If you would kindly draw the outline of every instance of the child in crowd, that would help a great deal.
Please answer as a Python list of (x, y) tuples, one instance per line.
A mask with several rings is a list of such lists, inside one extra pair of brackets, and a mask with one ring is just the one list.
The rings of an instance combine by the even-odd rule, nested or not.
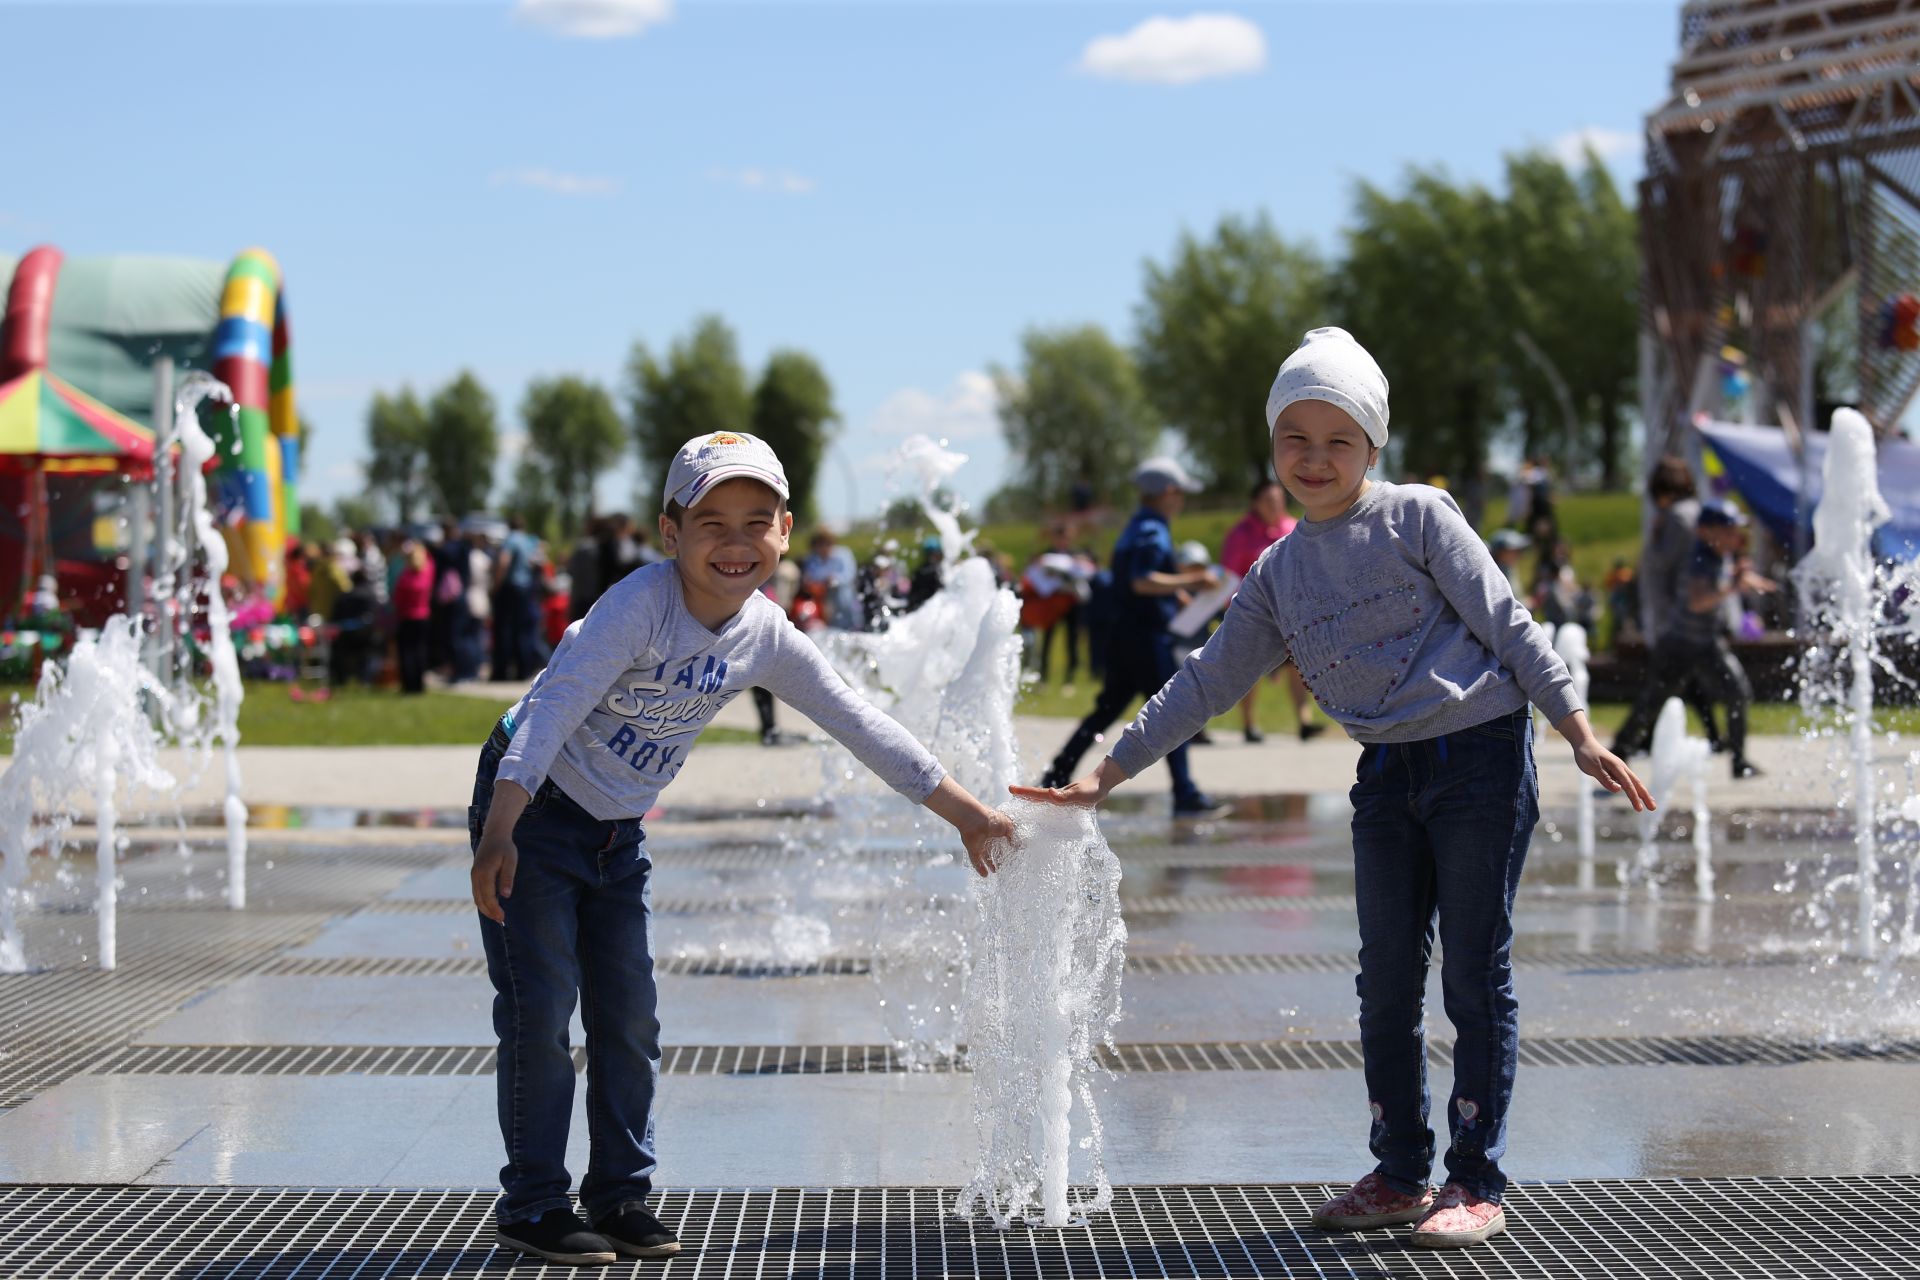
[[(1267, 404), (1276, 472), (1307, 518), (1257, 560), (1215, 635), (1148, 704), (1093, 773), (1067, 787), (1015, 790), (1034, 799), (1091, 806), (1236, 703), (1277, 664), (1293, 661), (1323, 709), (1364, 745), (1352, 791), (1355, 880), (1360, 932), (1360, 1026), (1376, 1169), (1314, 1214), (1315, 1225), (1338, 1231), (1417, 1221), (1412, 1243), (1440, 1248), (1479, 1242), (1504, 1229), (1502, 1156), (1518, 1053), (1518, 1020), (1511, 966), (1513, 902), (1538, 809), (1527, 702), (1539, 705), (1572, 746), (1577, 766), (1642, 809), (1653, 805), (1641, 781), (1596, 739), (1564, 666), (1450, 496), (1433, 488), (1368, 480), (1388, 435), (1387, 381), (1370, 355), (1346, 331), (1312, 330), (1282, 365)], [(1436, 1196), (1427, 1184), (1436, 1148), (1430, 1124), (1422, 1007), (1437, 915), (1446, 1011), (1456, 1030), (1446, 1187)]]
[[(552, 1261), (585, 1266), (677, 1253), (679, 1241), (645, 1206), (656, 1168), (653, 1103), (660, 1058), (650, 912), (651, 859), (640, 820), (681, 768), (699, 732), (741, 691), (758, 686), (776, 693), (834, 736), (896, 790), (954, 824), (978, 873), (990, 871), (990, 848), (1013, 834), (1010, 821), (962, 789), (913, 737), (854, 693), (762, 591), (789, 545), (792, 521), (784, 469), (771, 448), (752, 435), (722, 432), (687, 442), (669, 468), (659, 532), (673, 560), (644, 566), (617, 581), (565, 635), (527, 693), (501, 720), (481, 752), (470, 818), (472, 881), (495, 998), (498, 1113), (507, 1155), (495, 1220), (501, 1245)], [(573, 1214), (565, 1158), (575, 1072), (567, 1041), (577, 994), (586, 1035), (590, 1161), (579, 1191), (591, 1227)]]

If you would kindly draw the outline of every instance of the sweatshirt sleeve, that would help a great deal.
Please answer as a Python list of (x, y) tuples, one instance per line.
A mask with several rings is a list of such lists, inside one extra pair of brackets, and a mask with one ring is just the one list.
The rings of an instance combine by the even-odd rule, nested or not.
[(1256, 683), (1288, 659), (1289, 653), (1261, 579), (1264, 556), (1230, 604), (1219, 627), (1202, 648), (1192, 654), (1168, 683), (1148, 701), (1108, 754), (1130, 779), (1196, 734), (1213, 717), (1235, 706)]
[(556, 756), (601, 699), (650, 647), (653, 627), (660, 615), (651, 602), (660, 576), (634, 573), (603, 595), (569, 634), (519, 709), (510, 746), (503, 755), (497, 776), (533, 792), (545, 780)]
[(810, 639), (782, 618), (773, 623), (776, 658), (761, 675), (762, 686), (803, 714), (853, 752), (857, 759), (891, 788), (916, 804), (923, 803), (946, 776), (943, 766), (904, 727), (865, 700), (849, 686)]
[(1436, 491), (1433, 500), (1422, 503), (1425, 568), (1466, 627), (1514, 677), (1527, 698), (1555, 724), (1582, 708), (1565, 663), (1548, 643), (1545, 632), (1514, 594), (1511, 586), (1481, 539), (1474, 533), (1450, 495)]

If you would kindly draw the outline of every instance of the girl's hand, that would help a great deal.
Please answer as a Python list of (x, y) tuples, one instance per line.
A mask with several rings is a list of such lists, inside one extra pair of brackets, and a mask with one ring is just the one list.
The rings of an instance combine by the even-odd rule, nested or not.
[(1109, 757), (1102, 760), (1091, 774), (1065, 787), (1046, 788), (1042, 787), (1011, 786), (1009, 790), (1012, 795), (1035, 802), (1092, 808), (1101, 803), (1117, 784), (1128, 777)]
[(511, 896), (518, 859), (511, 826), (498, 827), (490, 821), (476, 850), (470, 874), (474, 900), (480, 913), (487, 918), (504, 925), (504, 907), (501, 900)]
[(1100, 785), (1096, 776), (1091, 774), (1065, 787), (1046, 788), (1015, 785), (1009, 787), (1009, 793), (1017, 797), (1040, 803), (1093, 808), (1104, 800), (1107, 793)]
[(1624, 761), (1606, 749), (1594, 738), (1574, 748), (1574, 757), (1578, 766), (1584, 773), (1598, 781), (1610, 792), (1624, 792), (1636, 811), (1651, 811), (1658, 807), (1644, 784)]

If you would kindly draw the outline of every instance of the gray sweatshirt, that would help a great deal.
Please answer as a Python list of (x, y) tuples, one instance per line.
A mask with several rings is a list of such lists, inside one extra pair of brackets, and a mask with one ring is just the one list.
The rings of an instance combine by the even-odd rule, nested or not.
[(1111, 757), (1130, 777), (1191, 737), (1213, 715), (1225, 712), (1272, 669), (1292, 657), (1320, 706), (1361, 743), (1397, 743), (1437, 737), (1513, 711), (1531, 700), (1555, 723), (1580, 708), (1569, 673), (1449, 494), (1427, 486), (1375, 482), (1350, 509), (1330, 521), (1304, 521), (1256, 560), (1216, 633), (1146, 705), (1115, 746)]
[(914, 737), (848, 687), (809, 638), (796, 629), (772, 601), (758, 593), (716, 632), (704, 627), (687, 612), (676, 565), (670, 560), (633, 571), (603, 595), (585, 617), (569, 627), (544, 671), (509, 713), (514, 732), (497, 774), (533, 792), (548, 775), (580, 806), (602, 821), (643, 816), (680, 769), (698, 734), (728, 702), (750, 687), (766, 688), (848, 747), (857, 758), (897, 792), (919, 804), (944, 778), (944, 769)]

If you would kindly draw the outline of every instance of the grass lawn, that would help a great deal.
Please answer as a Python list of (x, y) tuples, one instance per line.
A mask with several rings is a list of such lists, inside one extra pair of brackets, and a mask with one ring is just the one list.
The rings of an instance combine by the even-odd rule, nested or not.
[[(1024, 685), (1016, 706), (1016, 714), (1077, 719), (1091, 711), (1099, 683), (1083, 679), (1069, 695), (1056, 680), (1046, 684), (1032, 683)], [(1750, 708), (1749, 733), (1767, 735), (1798, 735), (1808, 724), (1799, 706), (1791, 703), (1759, 703)], [(1298, 729), (1284, 681), (1263, 683), (1258, 702), (1258, 723), (1266, 733), (1290, 735)], [(1905, 735), (1920, 734), (1920, 708), (1880, 708), (1876, 711), (1876, 732), (1897, 732)], [(1592, 708), (1589, 715), (1603, 739), (1609, 739), (1625, 719), (1629, 709), (1627, 703), (1600, 703)], [(1239, 733), (1241, 724), (1237, 708), (1209, 723), (1213, 732)], [(1138, 710), (1141, 701), (1134, 701), (1126, 712), (1128, 719)], [(1701, 734), (1699, 723), (1690, 713), (1691, 731)]]
[[(487, 700), (437, 690), (406, 698), (392, 691), (357, 688), (335, 691), (327, 702), (293, 701), (287, 685), (273, 682), (249, 682), (239, 721), (243, 746), (353, 746), (481, 744), (506, 706)], [(749, 729), (711, 728), (701, 736), (703, 742), (758, 742), (758, 735)], [(0, 727), (0, 752), (11, 752), (13, 740), (11, 716)], [(0, 688), (0, 696), (17, 693), (23, 700), (32, 697), (33, 687), (17, 684)]]

